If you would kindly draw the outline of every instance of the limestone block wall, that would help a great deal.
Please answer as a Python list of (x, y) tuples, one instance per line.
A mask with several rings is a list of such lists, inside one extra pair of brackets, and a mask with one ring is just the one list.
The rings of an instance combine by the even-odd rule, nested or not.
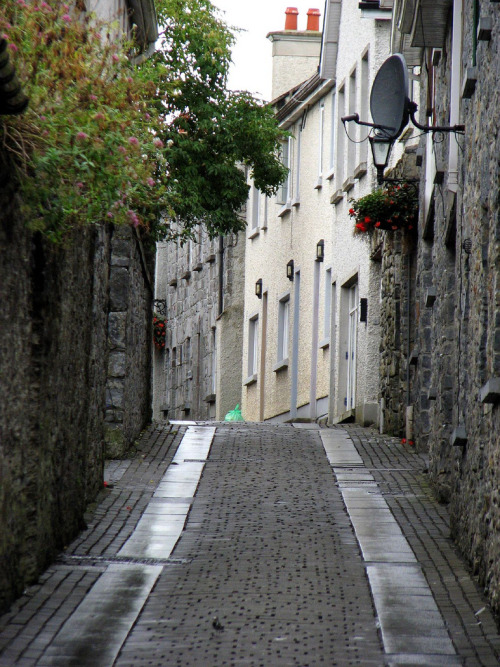
[[(431, 479), (440, 498), (450, 504), (452, 535), (488, 594), (496, 611), (500, 611), (500, 437), (500, 409), (497, 395), (487, 389), (500, 375), (500, 233), (499, 186), (500, 182), (498, 116), (500, 57), (498, 47), (499, 14), (493, 3), (480, 3), (480, 16), (492, 20), (491, 39), (476, 42), (472, 2), (464, 2), (463, 47), (460, 62), (460, 122), (465, 123), (465, 135), (458, 138), (458, 182), (455, 186), (449, 168), (454, 139), (431, 143), (428, 137), (423, 168), (435, 159), (437, 171), (444, 164), (442, 182), (434, 182), (431, 200), (419, 229), (417, 301), (420, 312), (418, 327), (419, 355), (414, 387), (417, 409), (416, 418), (417, 436), (428, 441)], [(451, 32), (438, 65), (433, 68), (435, 123), (448, 123), (450, 110)], [(422, 89), (428, 88), (426, 69), (422, 68)], [(466, 76), (476, 84), (463, 88)], [(429, 305), (429, 289), (434, 291), (433, 303)]]
[(156, 298), (166, 300), (166, 348), (162, 351), (155, 349), (153, 355), (153, 376), (154, 390), (153, 419), (196, 419), (201, 420), (223, 418), (228, 409), (233, 409), (237, 403), (241, 403), (241, 320), (244, 249), (240, 235), (231, 235), (223, 239), (210, 240), (203, 230), (199, 229), (195, 240), (189, 241), (182, 246), (177, 242), (158, 244), (156, 270)]
[(6, 609), (11, 600), (50, 562), (57, 550), (66, 545), (82, 526), (85, 507), (102, 486), (103, 448), (103, 414), (106, 373), (106, 341), (108, 290), (107, 283), (110, 241), (109, 229), (101, 228), (76, 232), (67, 247), (55, 247), (27, 231), (19, 213), (15, 192), (7, 186), (0, 191), (0, 301), (0, 383), (2, 387), (0, 411), (0, 560), (0, 609)]
[(149, 269), (149, 263), (140, 240), (135, 231), (129, 228), (114, 229), (111, 245), (108, 338), (108, 375), (106, 387), (106, 455), (111, 458), (123, 456), (127, 448), (136, 438), (151, 417), (151, 394), (150, 389), (152, 334), (152, 303), (153, 289)]

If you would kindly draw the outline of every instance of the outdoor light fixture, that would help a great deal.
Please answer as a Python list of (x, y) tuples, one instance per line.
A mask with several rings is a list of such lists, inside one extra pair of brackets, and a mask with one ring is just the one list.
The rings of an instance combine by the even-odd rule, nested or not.
[(286, 272), (287, 278), (291, 281), (295, 280), (294, 279), (294, 263), (293, 259), (287, 263), (286, 268)]
[(262, 284), (262, 279), (260, 279), (256, 281), (255, 286), (255, 292), (256, 296), (260, 299), (262, 298), (262, 288), (263, 282)]
[(164, 299), (154, 299), (153, 304), (154, 312), (161, 316), (165, 316), (166, 314), (166, 300)]
[(371, 147), (374, 164), (377, 170), (377, 181), (380, 186), (384, 181), (384, 171), (388, 164), (392, 147), (394, 143), (394, 139), (382, 136), (370, 136), (369, 139)]
[(320, 262), (324, 261), (324, 240), (322, 239), (317, 243), (316, 250), (316, 260)]

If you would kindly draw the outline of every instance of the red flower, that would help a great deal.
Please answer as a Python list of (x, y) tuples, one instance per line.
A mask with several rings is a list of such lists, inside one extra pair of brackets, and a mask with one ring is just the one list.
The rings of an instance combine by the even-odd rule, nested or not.
[(349, 209), (349, 215), (351, 215), (351, 216), (355, 214), (355, 212), (353, 208)]
[(392, 225), (391, 229), (394, 231), (398, 229), (398, 226), (396, 225)]
[(365, 217), (364, 221), (365, 223), (369, 223), (371, 222), (371, 218), (369, 217)]
[(375, 223), (375, 227), (377, 227), (377, 228), (381, 226), (381, 225), (380, 221), (379, 221)]

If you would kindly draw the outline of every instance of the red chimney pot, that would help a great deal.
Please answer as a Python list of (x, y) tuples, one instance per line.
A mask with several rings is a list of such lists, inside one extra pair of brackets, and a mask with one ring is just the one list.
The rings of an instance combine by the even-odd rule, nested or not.
[(285, 30), (292, 30), (297, 31), (297, 17), (299, 13), (297, 8), (293, 7), (288, 7), (285, 12), (286, 16), (285, 21)]
[(307, 13), (308, 18), (307, 25), (307, 31), (319, 31), (320, 10), (315, 8), (310, 8)]

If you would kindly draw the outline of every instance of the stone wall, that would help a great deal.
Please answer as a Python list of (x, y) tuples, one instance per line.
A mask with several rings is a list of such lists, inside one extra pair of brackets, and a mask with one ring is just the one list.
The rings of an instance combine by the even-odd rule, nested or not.
[(220, 239), (211, 240), (200, 229), (196, 240), (183, 245), (175, 242), (158, 244), (156, 276), (156, 298), (166, 300), (166, 346), (164, 351), (154, 350), (154, 377), (155, 395), (153, 415), (155, 419), (224, 419), (222, 412), (228, 404), (232, 408), (241, 401), (242, 325), (244, 243), (242, 234), (225, 237), (221, 246)]
[[(450, 504), (452, 535), (488, 594), (496, 612), (500, 611), (500, 394), (491, 389), (500, 380), (500, 163), (500, 135), (498, 128), (500, 53), (498, 47), (500, 17), (494, 3), (481, 3), (481, 16), (492, 20), (491, 40), (473, 41), (473, 2), (466, 2), (464, 8), (464, 47), (460, 68), (469, 79), (476, 78), (475, 89), (460, 98), (461, 120), (466, 126), (465, 136), (456, 138), (459, 143), (458, 187), (453, 187), (448, 169), (450, 141), (435, 141), (432, 147), (439, 168), (444, 165), (442, 179), (436, 179), (428, 215), (421, 219), (418, 256), (417, 298), (420, 309), (418, 339), (425, 356), (419, 355), (414, 391), (425, 403), (416, 414), (417, 435), (428, 440), (431, 479), (439, 497)], [(449, 123), (451, 52), (450, 34), (434, 74), (435, 124)], [(422, 90), (427, 91), (426, 67), (422, 71)], [(427, 150), (425, 160), (433, 159)]]
[[(27, 230), (20, 214), (20, 203), (12, 186), (4, 183), (0, 191), (0, 387), (0, 610), (5, 610), (13, 599), (39, 574), (82, 527), (85, 508), (102, 488), (104, 455), (104, 422), (108, 349), (108, 309), (110, 297), (109, 283), (112, 229), (104, 225), (76, 231), (64, 246), (56, 246)], [(130, 351), (125, 368), (134, 368), (134, 384), (125, 388), (123, 406), (129, 413), (123, 421), (125, 437), (133, 439), (143, 426), (149, 413), (147, 402), (149, 382), (149, 338), (143, 335), (147, 297), (135, 298), (146, 291), (137, 270), (129, 286), (129, 310), (134, 311), (127, 325), (127, 342)]]
[(124, 455), (128, 447), (137, 437), (142, 429), (150, 419), (151, 413), (150, 381), (151, 371), (152, 301), (153, 289), (148, 264), (141, 241), (134, 229), (121, 228), (114, 230), (111, 249), (110, 290), (110, 308), (108, 326), (108, 376), (106, 388), (106, 455), (111, 458), (118, 458)]

